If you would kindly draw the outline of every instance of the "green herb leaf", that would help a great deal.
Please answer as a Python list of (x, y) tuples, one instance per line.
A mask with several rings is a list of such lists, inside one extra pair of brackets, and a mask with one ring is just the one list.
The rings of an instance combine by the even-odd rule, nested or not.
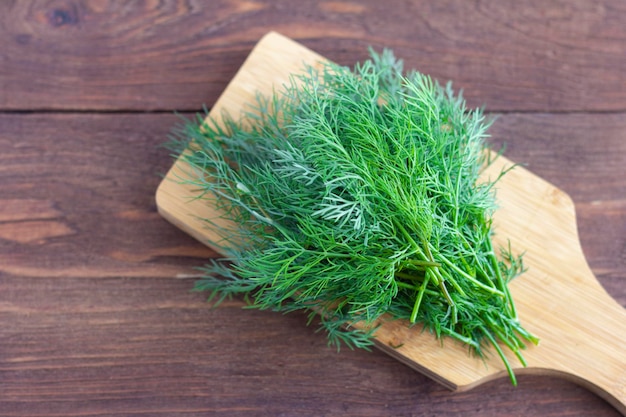
[(520, 326), (507, 283), (524, 270), (522, 259), (503, 247), (497, 257), (491, 242), (491, 218), (496, 206), (492, 182), (479, 181), (479, 175), (490, 161), (485, 140), (489, 123), (480, 110), (467, 110), (462, 95), (455, 95), (450, 84), (443, 87), (420, 72), (402, 73), (402, 63), (386, 50), (352, 69), (328, 63), (319, 71), (310, 67), (281, 92), (271, 97), (259, 96), (239, 121), (229, 118), (189, 123), (174, 132), (175, 148), (192, 168), (188, 181), (200, 190), (201, 198), (208, 198), (234, 226), (219, 229), (222, 240), (211, 243), (221, 247), (229, 267), (215, 261), (204, 268), (207, 277), (197, 282), (197, 290), (207, 291), (219, 301), (234, 294), (251, 295), (250, 307), (286, 312), (305, 309), (318, 316), (331, 344), (368, 348), (377, 328), (365, 332), (350, 326), (359, 321), (372, 326), (384, 314), (413, 323), (420, 322), (437, 335), (461, 340), (482, 356), (486, 345), (493, 345), (515, 381), (513, 371), (498, 343), (515, 352), (521, 360), (522, 339), (536, 343), (536, 339)]

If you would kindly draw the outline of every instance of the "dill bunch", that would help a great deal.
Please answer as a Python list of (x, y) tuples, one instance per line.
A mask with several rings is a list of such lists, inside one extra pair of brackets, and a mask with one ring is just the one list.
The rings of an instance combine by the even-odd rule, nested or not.
[[(220, 241), (212, 242), (226, 257), (203, 267), (205, 277), (197, 282), (196, 289), (210, 292), (210, 299), (220, 300), (233, 295), (247, 295), (251, 307), (285, 312), (305, 310), (319, 319), (332, 345), (368, 348), (372, 344), (377, 324), (383, 315), (413, 323), (421, 323), (438, 337), (447, 336), (460, 340), (481, 356), (487, 346), (493, 346), (505, 364), (514, 383), (516, 379), (500, 345), (510, 348), (524, 364), (520, 351), (526, 341), (537, 342), (520, 324), (507, 283), (523, 271), (523, 260), (506, 248), (493, 249), (491, 216), (496, 208), (493, 181), (478, 180), (481, 172), (491, 161), (485, 140), (489, 124), (481, 110), (468, 110), (461, 94), (455, 95), (449, 83), (444, 87), (419, 72), (403, 73), (402, 63), (387, 49), (351, 69), (327, 62), (320, 69), (308, 68), (272, 97), (258, 96), (237, 121), (227, 115), (215, 120), (201, 115), (173, 131), (174, 148), (190, 166), (186, 182), (200, 190), (200, 197), (217, 207), (230, 226), (219, 226)], [(203, 219), (214, 228), (213, 219)], [(368, 326), (353, 327), (358, 321)]]

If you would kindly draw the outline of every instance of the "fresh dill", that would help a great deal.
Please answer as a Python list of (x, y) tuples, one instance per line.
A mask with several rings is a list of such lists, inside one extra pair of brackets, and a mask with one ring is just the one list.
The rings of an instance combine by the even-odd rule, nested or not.
[[(208, 291), (217, 302), (235, 294), (249, 295), (250, 307), (286, 312), (304, 310), (319, 318), (331, 344), (366, 348), (371, 345), (378, 320), (384, 315), (424, 325), (438, 337), (447, 336), (462, 341), (482, 357), (486, 346), (493, 346), (505, 364), (513, 383), (516, 377), (499, 344), (513, 351), (523, 364), (524, 341), (537, 342), (520, 324), (507, 284), (524, 270), (522, 258), (501, 247), (498, 254), (492, 245), (492, 215), (496, 207), (493, 182), (478, 177), (491, 160), (485, 140), (489, 124), (481, 110), (467, 110), (462, 94), (455, 95), (450, 84), (443, 87), (421, 72), (403, 72), (402, 63), (387, 49), (351, 69), (329, 63), (316, 70), (311, 67), (271, 97), (258, 96), (238, 121), (226, 115), (216, 120), (201, 116), (173, 131), (174, 148), (189, 165), (187, 181), (233, 225), (219, 228), (221, 240), (212, 242), (226, 257), (203, 267), (206, 276), (197, 282), (196, 290)], [(351, 325), (358, 322), (372, 325), (361, 331)], [(216, 219), (205, 219), (210, 226)]]

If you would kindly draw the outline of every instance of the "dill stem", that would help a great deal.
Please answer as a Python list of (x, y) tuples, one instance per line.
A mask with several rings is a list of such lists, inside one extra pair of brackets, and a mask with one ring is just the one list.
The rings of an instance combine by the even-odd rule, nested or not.
[(439, 277), (441, 282), (446, 281), (450, 282), (454, 288), (462, 297), (466, 297), (466, 293), (465, 292), (459, 285), (457, 281), (453, 278), (453, 276), (444, 269), (438, 268), (434, 268), (433, 271)]
[(394, 273), (394, 275), (401, 278), (406, 279), (413, 281), (419, 280), (422, 278), (405, 272), (399, 271), (398, 271)]
[(521, 343), (519, 341), (513, 334), (509, 335), (505, 334), (504, 330), (499, 326), (492, 319), (488, 319), (488, 321), (494, 334), (514, 353), (520, 362), (524, 366), (528, 366), (524, 358), (519, 351)]
[(419, 288), (417, 286), (411, 285), (401, 281), (396, 281), (396, 285), (399, 287), (411, 290), (418, 290)]
[[(460, 237), (465, 248), (470, 251), (476, 265), (480, 267), (481, 263), (478, 258), (476, 251), (471, 249), (472, 247), (467, 240), (467, 239), (463, 234), (459, 234), (459, 238)], [(486, 279), (487, 283), (491, 285), (493, 289), (495, 288), (493, 283), (486, 272), (481, 267), (477, 270), (480, 271)], [(489, 253), (493, 253), (492, 246), (489, 246), (491, 252)], [(491, 245), (491, 239), (486, 239), (490, 242), (487, 244)]]
[(425, 278), (420, 287), (417, 295), (415, 301), (410, 317), (410, 322), (415, 324), (417, 316), (422, 300), (424, 294), (427, 286), (430, 280), (430, 268), (426, 272)]
[(506, 304), (508, 305), (510, 314), (513, 319), (517, 320), (519, 319), (516, 307), (508, 286), (504, 287), (508, 303)]
[(517, 380), (512, 368), (509, 362), (501, 348), (495, 339), (489, 331), (485, 328), (481, 327), (483, 334), (489, 341), (492, 345), (498, 354), (504, 364), (511, 382), (512, 386), (517, 386)]
[(456, 324), (457, 320), (457, 308), (456, 304), (452, 299), (449, 293), (445, 284), (444, 280), (440, 280), (439, 286), (441, 290), (453, 313), (453, 318), (450, 323), (454, 326)]
[(539, 345), (539, 338), (538, 338), (530, 333), (519, 324), (519, 323), (516, 318), (516, 322), (515, 331), (519, 334), (525, 339), (529, 341), (535, 345)]
[(393, 223), (400, 231), (415, 250), (419, 254), (423, 257), (428, 259), (427, 262), (436, 262), (431, 258), (427, 258), (427, 257), (424, 251), (428, 248), (422, 249), (418, 244), (408, 232), (404, 226), (395, 219), (394, 219)]
[[(505, 293), (493, 287), (486, 285), (467, 273), (451, 262), (446, 258), (442, 256), (441, 258), (442, 262), (452, 269), (477, 286), (493, 294), (495, 294), (501, 297), (506, 298)], [(496, 272), (496, 276), (498, 277), (499, 267)], [(500, 282), (502, 280), (501, 273), (499, 275)]]
[(442, 265), (438, 262), (425, 260), (407, 259), (404, 262), (408, 263), (414, 266), (421, 267), (439, 267)]
[(480, 344), (475, 340), (471, 338), (465, 336), (459, 333), (449, 329), (445, 329), (444, 331), (447, 335), (456, 339), (468, 345), (477, 350), (481, 349), (480, 348)]
[[(396, 221), (393, 223), (397, 226), (407, 239), (415, 248), (418, 252), (427, 258), (429, 262), (434, 264), (437, 263), (432, 256), (428, 242), (422, 237), (423, 250), (410, 235), (403, 225)], [(438, 267), (426, 269), (432, 274), (436, 284), (439, 286), (446, 300), (456, 313), (456, 304), (452, 299), (444, 283), (445, 279), (441, 274)], [(457, 291), (463, 296), (465, 296), (465, 294), (456, 281), (452, 279), (450, 281)]]
[(493, 249), (493, 245), (490, 239), (487, 239), (487, 243), (490, 255), (490, 259), (492, 267), (496, 276), (496, 280), (498, 284), (502, 290), (506, 301), (506, 305), (512, 318), (517, 320), (518, 316), (514, 301), (511, 295), (508, 287), (504, 281), (500, 268)]

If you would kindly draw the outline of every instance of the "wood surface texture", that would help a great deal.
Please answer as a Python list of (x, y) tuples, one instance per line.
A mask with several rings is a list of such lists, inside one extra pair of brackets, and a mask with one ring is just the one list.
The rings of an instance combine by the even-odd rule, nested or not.
[(233, 300), (211, 310), (201, 294), (191, 292), (195, 268), (216, 254), (158, 216), (154, 199), (155, 188), (173, 161), (160, 145), (177, 119), (174, 109), (189, 117), (203, 105), (212, 106), (258, 40), (270, 30), (281, 32), (334, 61), (347, 65), (367, 57), (367, 46), (390, 47), (411, 66), (462, 89), (471, 105), (485, 105), (487, 112), (500, 115), (491, 131), (495, 144), (507, 143), (507, 156), (569, 194), (575, 203), (581, 244), (590, 267), (607, 292), (622, 306), (626, 304), (626, 7), (622, 1), (446, 1), (430, 2), (154, 1), (128, 2), (0, 1), (0, 323), (0, 416), (10, 416), (392, 416), (619, 416), (617, 409), (586, 389), (554, 377), (522, 375), (515, 389), (504, 377), (467, 392), (454, 393), (381, 352), (333, 351), (302, 315), (241, 310), (242, 300)]

